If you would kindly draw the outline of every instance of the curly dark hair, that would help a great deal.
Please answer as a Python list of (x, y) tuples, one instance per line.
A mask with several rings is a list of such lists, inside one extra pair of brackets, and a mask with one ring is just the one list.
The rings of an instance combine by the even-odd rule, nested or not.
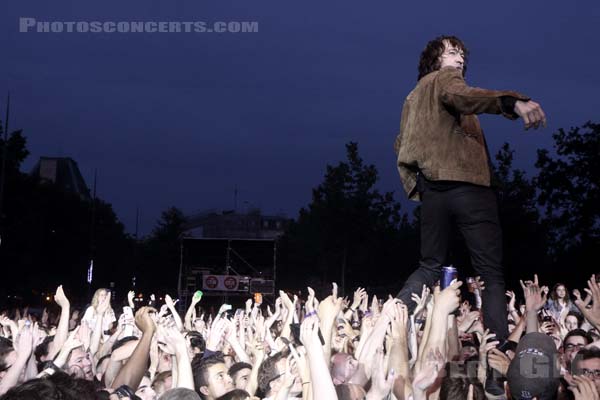
[(418, 69), (419, 74), (417, 79), (419, 80), (429, 73), (439, 70), (441, 65), (440, 58), (445, 49), (444, 41), (448, 42), (453, 46), (463, 51), (464, 55), (463, 76), (466, 74), (468, 57), (468, 50), (462, 41), (462, 40), (454, 36), (440, 36), (428, 42), (425, 48), (422, 52), (420, 58)]

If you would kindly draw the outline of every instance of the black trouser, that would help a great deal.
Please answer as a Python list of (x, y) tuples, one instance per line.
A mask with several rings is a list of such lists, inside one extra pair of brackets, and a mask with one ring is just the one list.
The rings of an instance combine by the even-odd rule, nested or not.
[(461, 184), (449, 190), (438, 191), (427, 188), (421, 193), (421, 258), (419, 268), (410, 276), (397, 296), (412, 310), (416, 306), (410, 297), (412, 293), (421, 294), (423, 283), (430, 287), (441, 278), (441, 268), (446, 262), (452, 224), (456, 224), (463, 236), (470, 253), (473, 268), (485, 283), (485, 289), (482, 294), (484, 325), (497, 335), (497, 340), (505, 339), (508, 335), (504, 280), (502, 263), (502, 235), (498, 215), (496, 195), (491, 188), (466, 184)]

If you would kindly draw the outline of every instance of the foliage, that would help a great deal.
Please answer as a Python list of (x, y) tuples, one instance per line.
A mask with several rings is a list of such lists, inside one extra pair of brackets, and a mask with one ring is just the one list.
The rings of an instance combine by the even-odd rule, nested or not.
[[(413, 252), (403, 252), (403, 247), (415, 242), (415, 235), (406, 216), (400, 213), (400, 204), (395, 201), (391, 192), (381, 194), (375, 187), (379, 174), (373, 165), (366, 165), (358, 153), (358, 144), (350, 142), (346, 145), (347, 161), (334, 166), (328, 165), (323, 182), (313, 190), (312, 201), (307, 207), (300, 210), (298, 221), (291, 224), (283, 240), (282, 250), (285, 268), (290, 271), (302, 271), (304, 276), (311, 276), (317, 282), (337, 281), (340, 286), (350, 288), (361, 282), (369, 282), (375, 284), (389, 283), (389, 276), (397, 277), (403, 273), (397, 267), (402, 266), (408, 271), (415, 267), (414, 258), (403, 258), (398, 255)], [(288, 284), (298, 283), (289, 278)]]
[(589, 122), (580, 127), (571, 128), (568, 132), (561, 128), (553, 136), (555, 143), (554, 147), (556, 155), (554, 156), (546, 149), (538, 150), (538, 159), (535, 166), (541, 170), (535, 182), (540, 190), (538, 201), (541, 206), (545, 207), (545, 216), (552, 225), (552, 233), (553, 245), (557, 248), (568, 248), (597, 242), (600, 237), (600, 125)]

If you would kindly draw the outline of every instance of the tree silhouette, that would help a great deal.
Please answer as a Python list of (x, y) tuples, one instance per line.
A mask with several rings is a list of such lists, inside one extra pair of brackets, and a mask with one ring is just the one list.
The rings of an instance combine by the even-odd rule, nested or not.
[(561, 128), (554, 135), (554, 154), (547, 150), (539, 150), (536, 165), (540, 170), (535, 182), (539, 189), (538, 204), (544, 208), (545, 218), (550, 228), (551, 249), (556, 261), (560, 264), (576, 264), (584, 265), (591, 260), (597, 260), (600, 255), (600, 124), (588, 122), (580, 127), (574, 127), (567, 131)]
[(339, 163), (335, 166), (327, 165), (323, 183), (313, 189), (312, 200), (308, 207), (300, 210), (297, 222), (292, 223), (282, 241), (282, 256), (285, 269), (281, 274), (281, 283), (289, 285), (304, 285), (293, 278), (299, 273), (310, 278), (309, 283), (316, 286), (336, 281), (342, 292), (360, 284), (397, 285), (398, 278), (415, 266), (414, 250), (416, 235), (406, 216), (400, 213), (400, 204), (395, 201), (391, 192), (381, 193), (374, 187), (379, 177), (375, 166), (365, 164), (359, 155), (357, 143), (350, 142), (346, 145), (347, 161)]

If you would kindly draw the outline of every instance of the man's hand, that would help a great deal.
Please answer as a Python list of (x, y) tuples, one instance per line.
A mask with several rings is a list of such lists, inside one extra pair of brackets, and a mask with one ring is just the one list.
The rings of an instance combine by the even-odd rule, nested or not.
[(55, 294), (54, 297), (55, 302), (62, 308), (67, 307), (70, 305), (69, 301), (65, 295), (61, 284), (57, 289)]
[(514, 108), (514, 112), (523, 119), (525, 128), (527, 130), (532, 127), (536, 129), (541, 125), (546, 128), (546, 117), (540, 105), (532, 100), (526, 101), (516, 100)]
[(135, 322), (137, 326), (142, 332), (144, 334), (148, 333), (151, 334), (156, 330), (156, 326), (149, 313), (155, 313), (156, 311), (154, 308), (145, 306), (141, 308), (136, 312), (135, 317)]

